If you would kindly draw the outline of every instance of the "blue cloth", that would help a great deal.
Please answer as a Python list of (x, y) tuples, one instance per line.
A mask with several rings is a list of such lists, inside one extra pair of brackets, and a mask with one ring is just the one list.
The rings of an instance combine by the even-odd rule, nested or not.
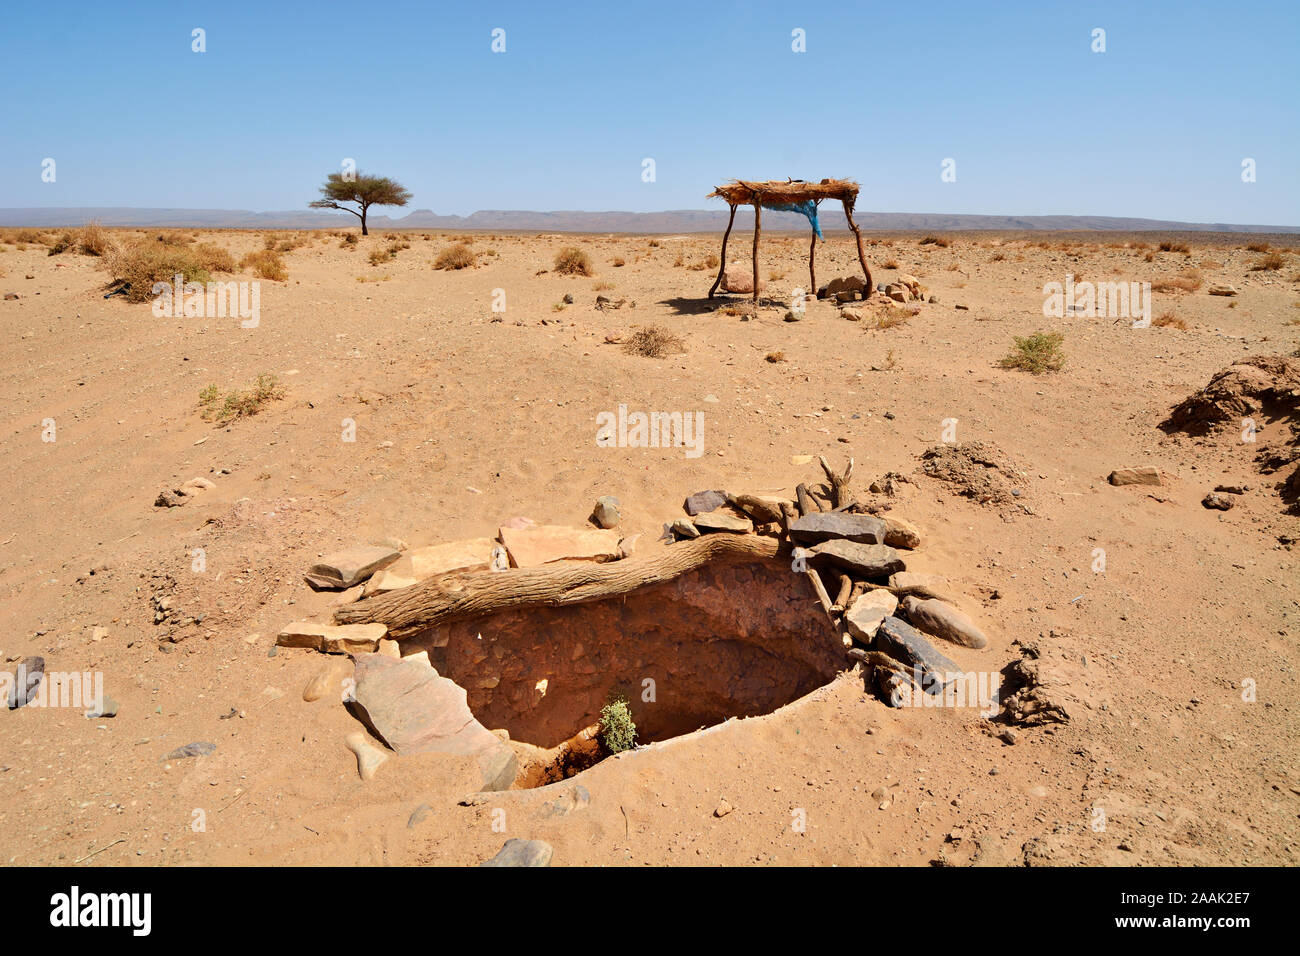
[(779, 211), (795, 212), (802, 215), (809, 220), (812, 227), (818, 238), (824, 240), (818, 219), (818, 210), (817, 203), (811, 199), (800, 203), (775, 204), (763, 203), (763, 208)]

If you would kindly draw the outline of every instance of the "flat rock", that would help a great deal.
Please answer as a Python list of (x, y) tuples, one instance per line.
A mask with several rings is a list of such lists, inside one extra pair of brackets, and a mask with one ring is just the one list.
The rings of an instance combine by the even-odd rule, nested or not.
[(876, 637), (876, 648), (918, 672), (923, 690), (928, 693), (937, 693), (952, 675), (960, 674), (960, 670), (956, 664), (936, 650), (916, 628), (894, 616), (888, 616), (880, 624)]
[(944, 601), (932, 598), (921, 598), (910, 595), (903, 598), (904, 612), (911, 623), (926, 633), (960, 645), (977, 649), (987, 646), (987, 638), (968, 615)]
[(359, 774), (362, 780), (369, 780), (373, 778), (379, 767), (388, 759), (389, 755), (371, 742), (363, 732), (357, 731), (346, 736), (344, 745), (356, 755)]
[(539, 840), (526, 840), (513, 838), (506, 841), (501, 850), (492, 858), (478, 865), (485, 867), (549, 867), (553, 854), (553, 849), (550, 844)]
[(154, 507), (163, 507), (167, 508), (183, 506), (189, 500), (186, 496), (172, 490), (163, 490), (157, 497), (154, 503)]
[(543, 812), (546, 817), (564, 816), (572, 812), (583, 809), (591, 803), (591, 797), (589, 791), (583, 786), (579, 784), (570, 787), (553, 800), (547, 802), (543, 807)]
[(518, 568), (533, 567), (559, 560), (585, 560), (604, 562), (618, 560), (620, 535), (614, 530), (585, 529), (554, 525), (541, 525), (536, 527), (517, 529), (501, 527), (500, 535), (512, 566)]
[(193, 742), (173, 750), (164, 756), (162, 760), (175, 760), (208, 755), (216, 751), (216, 745), (210, 742)]
[(308, 648), (327, 653), (347, 653), (372, 652), (376, 650), (379, 642), (387, 633), (386, 625), (375, 623), (344, 625), (332, 625), (306, 621), (297, 621), (286, 625), (277, 636), (276, 645), (286, 647)]
[(706, 490), (691, 495), (684, 501), (684, 509), (688, 515), (694, 516), (703, 513), (713, 511), (727, 503), (727, 492), (718, 490)]
[(1163, 485), (1163, 481), (1157, 468), (1153, 466), (1141, 466), (1143, 467), (1119, 469), (1111, 472), (1108, 478), (1110, 485), (1121, 486), (1133, 484), (1158, 486)]
[(682, 538), (691, 539), (700, 537), (700, 532), (690, 520), (685, 518), (677, 518), (671, 525), (671, 531), (677, 536)]
[(738, 495), (728, 494), (727, 499), (729, 505), (736, 510), (744, 514), (757, 523), (775, 523), (781, 520), (781, 507), (783, 503), (793, 503), (786, 499), (775, 496), (742, 494)]
[(407, 820), (407, 829), (415, 829), (419, 824), (432, 815), (433, 811), (428, 803), (418, 805)]
[(881, 544), (864, 544), (841, 539), (832, 539), (816, 545), (812, 548), (812, 560), (820, 566), (827, 564), (849, 570), (867, 578), (886, 577), (894, 573), (905, 570), (905, 564), (894, 548)]
[(810, 545), (834, 539), (839, 539), (864, 544), (884, 544), (887, 528), (886, 522), (873, 516), (838, 512), (805, 514), (790, 524), (790, 537), (800, 544)]
[(431, 752), (471, 754), (498, 747), (502, 742), (475, 719), (466, 702), (466, 691), (454, 682), (439, 676), (433, 668), (417, 661), (397, 660), (377, 654), (356, 655), (355, 701), (378, 736), (398, 755)]
[(1209, 295), (1220, 296), (1236, 296), (1238, 292), (1235, 287), (1230, 284), (1222, 283), (1220, 284), (1212, 284), (1207, 291)]
[(702, 533), (728, 532), (733, 533), (751, 533), (754, 529), (753, 521), (748, 518), (726, 511), (713, 511), (695, 516), (693, 523), (698, 531)]
[(409, 586), (434, 577), (454, 572), (485, 570), (491, 566), (492, 553), (496, 543), (494, 539), (482, 537), (417, 548), (403, 554), (393, 563), (378, 571), (366, 582), (364, 594), (368, 596)]
[(901, 518), (886, 516), (882, 519), (885, 525), (884, 543), (894, 548), (915, 549), (921, 546), (921, 540), (919, 530), (909, 522)]
[(1223, 494), (1212, 492), (1206, 495), (1202, 500), (1202, 504), (1205, 508), (1210, 509), (1226, 511), (1231, 509), (1234, 503), (1232, 499)]
[(898, 606), (898, 599), (890, 590), (881, 588), (868, 591), (860, 595), (850, 606), (843, 618), (845, 625), (853, 637), (868, 646), (872, 643), (883, 620), (894, 613)]
[(367, 579), (375, 572), (391, 564), (400, 557), (400, 552), (389, 547), (379, 546), (356, 546), (328, 556), (310, 568), (305, 575), (307, 582), (318, 589), (344, 590)]

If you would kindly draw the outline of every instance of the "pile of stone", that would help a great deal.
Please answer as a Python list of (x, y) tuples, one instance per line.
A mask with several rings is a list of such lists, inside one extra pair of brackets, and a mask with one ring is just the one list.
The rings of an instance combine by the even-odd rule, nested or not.
[(701, 491), (687, 498), (683, 506), (687, 516), (665, 526), (664, 538), (683, 541), (705, 534), (774, 534), (788, 542), (793, 572), (806, 574), (825, 612), (840, 631), (849, 657), (873, 668), (872, 678), (885, 700), (897, 706), (913, 690), (937, 695), (962, 669), (933, 646), (931, 638), (968, 648), (985, 648), (989, 639), (960, 605), (961, 600), (942, 576), (907, 571), (907, 553), (921, 546), (920, 532), (905, 519), (867, 514), (849, 495), (852, 461), (842, 476), (833, 473), (821, 459), (829, 484), (812, 489), (800, 484), (795, 499), (733, 494), (718, 490)]

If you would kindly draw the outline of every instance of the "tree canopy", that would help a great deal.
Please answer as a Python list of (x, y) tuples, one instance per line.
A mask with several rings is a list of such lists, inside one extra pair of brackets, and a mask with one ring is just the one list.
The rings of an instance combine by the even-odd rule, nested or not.
[[(413, 195), (403, 186), (389, 177), (367, 176), (358, 171), (350, 174), (331, 173), (320, 190), (323, 198), (310, 202), (309, 207), (345, 210), (360, 218), (363, 235), (368, 235), (366, 218), (371, 205), (391, 206), (405, 206)], [(359, 210), (341, 203), (357, 203)]]

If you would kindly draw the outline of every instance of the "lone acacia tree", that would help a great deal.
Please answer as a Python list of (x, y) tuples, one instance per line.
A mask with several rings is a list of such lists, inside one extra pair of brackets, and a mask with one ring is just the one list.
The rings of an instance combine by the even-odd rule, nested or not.
[[(323, 198), (310, 203), (309, 208), (323, 208), (344, 210), (358, 216), (361, 222), (362, 235), (368, 235), (367, 224), (368, 208), (373, 205), (405, 206), (413, 194), (389, 177), (366, 176), (358, 171), (347, 178), (341, 173), (331, 173), (320, 190)], [(359, 205), (359, 211), (339, 203), (352, 202)]]

